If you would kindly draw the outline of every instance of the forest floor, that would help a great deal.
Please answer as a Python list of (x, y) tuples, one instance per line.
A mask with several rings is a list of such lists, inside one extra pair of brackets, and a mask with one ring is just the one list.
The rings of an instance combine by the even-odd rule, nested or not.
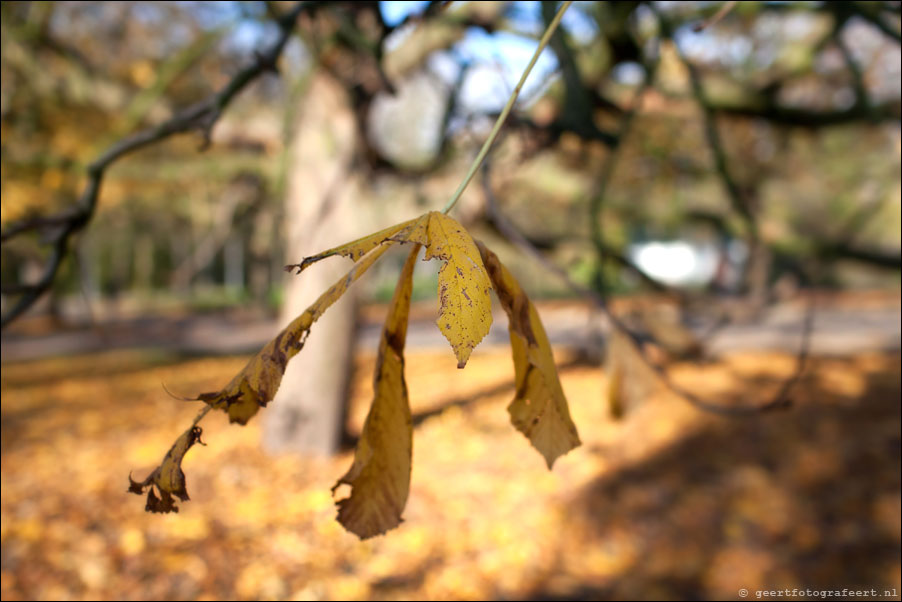
[[(805, 588), (814, 590), (875, 589), (866, 599), (899, 599), (902, 542), (900, 354), (892, 349), (850, 349), (846, 354), (815, 353), (786, 410), (733, 420), (704, 413), (655, 386), (644, 403), (618, 422), (607, 414), (605, 373), (562, 346), (556, 351), (563, 385), (583, 443), (548, 471), (541, 456), (510, 426), (505, 408), (514, 394), (510, 352), (498, 345), (477, 348), (465, 371), (458, 371), (450, 350), (421, 346), (408, 353), (407, 378), (415, 420), (412, 484), (402, 526), (386, 535), (362, 543), (337, 524), (330, 488), (351, 464), (351, 450), (329, 460), (263, 454), (259, 420), (239, 428), (217, 413), (204, 420), (204, 446), (193, 447), (184, 464), (191, 499), (174, 515), (146, 515), (143, 499), (126, 493), (128, 474), (143, 478), (195, 416), (196, 405), (173, 400), (160, 386), (182, 393), (217, 390), (246, 363), (246, 356), (188, 357), (170, 350), (124, 349), (4, 363), (2, 371), (2, 552), (0, 591), (3, 600), (46, 599), (738, 599), (741, 591)], [(724, 349), (715, 360), (670, 365), (673, 380), (697, 395), (725, 404), (758, 404), (768, 399), (795, 367), (793, 352)], [(371, 397), (374, 356), (370, 345), (357, 357), (350, 427), (359, 433)]]

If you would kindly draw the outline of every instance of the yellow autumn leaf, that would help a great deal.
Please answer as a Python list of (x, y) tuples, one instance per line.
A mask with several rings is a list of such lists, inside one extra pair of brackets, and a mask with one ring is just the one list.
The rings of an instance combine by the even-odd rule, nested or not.
[(472, 351), (488, 332), (492, 322), (489, 290), (491, 286), (478, 251), (471, 237), (457, 221), (436, 210), (345, 244), (304, 259), (301, 263), (285, 267), (301, 271), (316, 261), (335, 255), (347, 256), (356, 261), (368, 251), (384, 242), (417, 243), (426, 247), (425, 260), (438, 258), (445, 262), (440, 270), (438, 292), (440, 307), (437, 325), (454, 350), (460, 368), (464, 367)]
[(515, 371), (516, 394), (508, 409), (513, 425), (527, 437), (535, 448), (543, 455), (550, 470), (557, 458), (580, 445), (577, 429), (571, 419), (567, 402), (559, 380), (550, 345), (543, 327), (535, 308), (512, 275), (501, 263), (496, 255), (481, 243), (477, 242), (486, 269), (500, 301), (509, 319), (509, 328)]
[[(331, 256), (339, 255), (348, 257), (356, 262), (372, 249), (394, 238), (400, 238), (402, 243), (405, 239), (403, 235), (405, 230), (415, 225), (422, 217), (422, 216), (392, 226), (374, 233), (303, 259), (300, 263), (285, 266), (285, 270), (297, 269), (298, 274), (314, 263)], [(399, 233), (403, 234), (398, 237)]]
[(452, 347), (458, 360), (458, 368), (464, 367), (472, 351), (489, 331), (492, 322), (490, 293), (491, 285), (478, 250), (472, 238), (457, 221), (439, 212), (434, 211), (424, 215), (406, 231), (394, 236), (394, 240), (420, 243), (427, 247), (424, 260), (438, 258), (445, 262), (439, 273), (438, 293), (440, 309), (437, 325)]
[(272, 399), (277, 391), (289, 360), (301, 350), (312, 325), (328, 308), (344, 294), (351, 284), (370, 268), (373, 264), (395, 241), (374, 247), (357, 262), (346, 275), (334, 284), (313, 304), (266, 345), (223, 390), (199, 395), (197, 400), (202, 400), (214, 408), (227, 412), (230, 421), (244, 424)]
[(339, 522), (362, 540), (383, 533), (399, 525), (409, 492), (412, 448), (412, 422), (404, 373), (404, 351), (412, 287), (412, 274), (420, 245), (415, 245), (408, 257), (397, 285), (382, 334), (374, 378), (374, 398), (356, 449), (354, 461), (348, 472), (336, 482), (332, 493), (344, 482), (352, 487), (351, 495), (337, 502)]
[[(161, 464), (143, 482), (136, 482), (129, 475), (129, 492), (143, 494), (145, 488), (148, 489), (146, 511), (160, 513), (179, 512), (174, 502), (173, 495), (186, 502), (189, 498), (187, 491), (185, 476), (181, 468), (181, 463), (188, 450), (196, 443), (200, 441), (202, 430), (195, 424), (181, 435), (166, 454)], [(160, 493), (159, 498), (154, 491), (154, 486)]]

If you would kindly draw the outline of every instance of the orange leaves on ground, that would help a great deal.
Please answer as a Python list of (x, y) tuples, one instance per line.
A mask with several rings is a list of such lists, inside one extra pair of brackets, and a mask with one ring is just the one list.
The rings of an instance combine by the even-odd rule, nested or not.
[(409, 492), (412, 449), (412, 421), (404, 372), (404, 349), (409, 313), (413, 271), (420, 245), (416, 245), (409, 255), (396, 288), (382, 335), (374, 377), (374, 397), (356, 450), (353, 464), (347, 473), (333, 486), (333, 493), (343, 482), (353, 487), (350, 496), (337, 502), (339, 523), (363, 539), (383, 533), (399, 525)]
[[(160, 513), (178, 512), (173, 495), (186, 502), (189, 498), (186, 488), (186, 480), (180, 464), (188, 450), (196, 443), (204, 444), (200, 439), (202, 431), (198, 426), (194, 425), (183, 433), (167, 453), (161, 465), (157, 468), (142, 482), (136, 482), (129, 477), (129, 492), (140, 495), (144, 493), (144, 489), (147, 488), (147, 496), (146, 511)], [(159, 498), (154, 491), (154, 486), (160, 493)]]
[[(201, 389), (212, 389), (224, 371), (238, 372), (244, 365), (231, 357), (187, 358), (152, 351), (114, 352), (4, 364), (2, 372), (3, 434), (3, 600), (128, 598), (229, 600), (286, 598), (431, 600), (456, 599), (641, 598), (652, 583), (655, 596), (714, 598), (728, 596), (740, 576), (760, 580), (743, 586), (751, 589), (787, 578), (827, 590), (838, 581), (875, 584), (884, 575), (895, 588), (900, 576), (898, 547), (900, 519), (900, 455), (884, 453), (883, 461), (872, 461), (877, 451), (898, 449), (900, 430), (900, 355), (872, 351), (839, 357), (815, 357), (794, 411), (769, 415), (761, 427), (700, 413), (669, 395), (658, 395), (622, 424), (611, 423), (599, 395), (606, 376), (597, 366), (575, 365), (560, 373), (584, 445), (549, 472), (538, 462), (522, 462), (527, 442), (500, 436), (512, 396), (497, 390), (513, 376), (509, 350), (492, 347), (460, 372), (440, 361), (448, 350), (416, 349), (412, 338), (416, 305), (412, 305), (404, 365), (414, 420), (464, 396), (473, 402), (415, 427), (415, 479), (400, 528), (360, 544), (335, 522), (328, 487), (351, 466), (354, 452), (329, 459), (286, 457), (275, 462), (259, 449), (260, 430), (254, 419), (240, 430), (220, 419), (204, 428), (203, 440), (216, 449), (193, 447), (183, 462), (192, 499), (166, 518), (141, 512), (146, 496), (122, 498), (109, 469), (127, 476), (130, 462), (159, 461), (169, 448), (153, 442), (170, 433), (169, 445), (190, 425), (159, 411), (170, 403), (155, 391), (161, 378), (173, 383), (206, 382)], [(792, 353), (736, 351), (713, 362), (676, 364), (675, 378), (701, 395), (743, 398), (750, 404), (764, 400), (795, 367)], [(353, 388), (362, 406), (371, 401), (376, 348), (361, 349)], [(586, 304), (553, 302), (548, 309), (563, 320), (556, 329), (541, 303), (536, 303), (548, 334), (569, 329), (568, 316), (583, 314)], [(356, 407), (352, 414), (362, 422), (368, 407)], [(849, 533), (854, 534), (855, 555), (849, 555)], [(456, 376), (453, 389), (436, 386)], [(762, 568), (761, 550), (770, 554), (770, 563)], [(662, 581), (662, 575), (679, 575), (679, 582)], [(60, 478), (60, 458), (66, 458), (65, 478)], [(309, 347), (292, 361), (304, 362)], [(435, 328), (427, 319), (416, 327)], [(138, 403), (112, 403), (130, 397)]]
[(508, 409), (513, 425), (527, 437), (535, 448), (543, 455), (550, 470), (557, 458), (580, 445), (578, 434), (570, 415), (568, 405), (561, 386), (548, 339), (535, 308), (512, 275), (500, 262), (497, 256), (480, 242), (478, 246), (484, 263), (500, 301), (509, 318), (509, 328), (515, 371), (516, 394)]

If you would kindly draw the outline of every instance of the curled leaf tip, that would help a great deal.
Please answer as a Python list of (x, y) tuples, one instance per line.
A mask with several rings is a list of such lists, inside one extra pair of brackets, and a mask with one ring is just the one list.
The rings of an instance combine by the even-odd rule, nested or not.
[(138, 494), (143, 494), (143, 489), (144, 485), (140, 482), (135, 481), (132, 477), (132, 474), (130, 470), (128, 478), (129, 482), (129, 486), (127, 492)]
[(135, 481), (130, 474), (128, 492), (140, 495), (147, 491), (146, 511), (156, 513), (179, 512), (175, 502), (173, 495), (183, 502), (190, 499), (187, 492), (185, 476), (181, 468), (181, 463), (188, 450), (196, 443), (205, 444), (200, 440), (202, 429), (195, 425), (183, 433), (176, 441), (167, 453), (162, 462), (144, 481)]
[[(303, 258), (301, 262), (297, 264), (292, 264), (284, 266), (284, 270), (290, 273), (293, 270), (297, 270), (296, 274), (299, 275), (308, 267), (319, 260), (332, 255), (341, 254), (337, 252), (324, 252), (323, 254)], [(358, 257), (352, 257), (355, 260), (360, 258)]]
[(198, 401), (198, 398), (191, 398), (177, 395), (171, 392), (168, 388), (165, 383), (161, 381), (161, 385), (165, 392), (172, 398), (181, 401), (185, 401), (189, 402), (194, 401)]

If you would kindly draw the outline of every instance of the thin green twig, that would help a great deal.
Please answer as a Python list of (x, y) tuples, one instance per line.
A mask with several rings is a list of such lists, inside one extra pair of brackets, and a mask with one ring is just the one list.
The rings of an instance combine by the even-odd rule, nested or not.
[(557, 28), (564, 14), (572, 3), (572, 0), (568, 0), (562, 4), (554, 18), (545, 31), (535, 52), (494, 125), (489, 135), (472, 164), (469, 170), (453, 195), (442, 210), (442, 213), (447, 214), (455, 205), (483, 162), (500, 131), (532, 69)]

